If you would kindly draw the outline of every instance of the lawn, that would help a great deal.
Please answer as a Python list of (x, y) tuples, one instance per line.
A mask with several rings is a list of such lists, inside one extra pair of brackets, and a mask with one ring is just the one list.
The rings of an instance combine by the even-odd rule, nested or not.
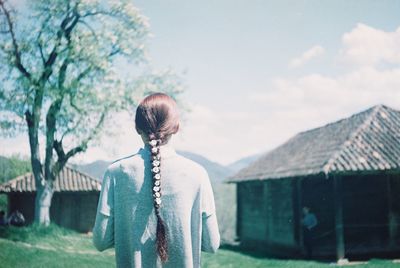
[[(52, 225), (48, 228), (34, 226), (23, 228), (0, 228), (0, 267), (4, 268), (11, 267), (16, 267), (20, 268), (29, 267), (93, 267), (99, 268), (106, 267), (115, 267), (114, 253), (111, 249), (101, 253), (97, 252), (91, 243), (91, 237), (88, 235), (80, 234)], [(244, 267), (310, 267), (332, 267), (332, 264), (307, 261), (272, 259), (250, 254), (246, 254), (225, 249), (221, 249), (215, 254), (203, 254), (202, 259), (203, 267), (224, 267), (229, 268)], [(352, 267), (400, 267), (400, 264), (396, 264), (389, 260), (372, 260), (367, 264), (351, 266)]]

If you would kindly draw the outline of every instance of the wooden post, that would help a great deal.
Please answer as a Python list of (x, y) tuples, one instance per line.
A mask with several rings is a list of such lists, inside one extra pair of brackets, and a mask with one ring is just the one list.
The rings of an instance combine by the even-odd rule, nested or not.
[(345, 259), (345, 246), (344, 241), (343, 218), (343, 206), (342, 197), (343, 199), (342, 190), (342, 177), (335, 175), (333, 177), (334, 203), (335, 226), (336, 242), (336, 254), (337, 260), (339, 263), (344, 261)]
[(8, 193), (7, 196), (7, 212), (6, 217), (8, 218), (10, 215), (12, 211), (11, 212), (12, 208), (12, 199), (11, 197), (12, 193)]
[(393, 212), (392, 198), (391, 179), (390, 175), (388, 174), (386, 175), (387, 191), (388, 219), (388, 226), (389, 244), (389, 248), (394, 248), (395, 244), (395, 238), (397, 229), (395, 216)]
[(274, 220), (272, 213), (272, 208), (271, 189), (271, 185), (272, 181), (270, 180), (264, 180), (263, 199), (263, 211), (265, 219), (264, 224), (265, 222), (265, 236), (263, 239), (265, 243), (265, 248), (263, 251), (264, 253), (269, 254), (273, 248), (271, 247), (272, 241), (274, 238), (273, 228)]
[(243, 186), (242, 183), (236, 183), (236, 200), (237, 204), (236, 213), (236, 235), (239, 240), (241, 240), (241, 224), (242, 226), (241, 217), (242, 210), (241, 207), (242, 207), (241, 200), (241, 192), (244, 192), (240, 190)]
[(297, 178), (295, 182), (295, 186), (296, 202), (296, 206), (295, 208), (296, 212), (295, 214), (296, 220), (294, 221), (296, 225), (296, 229), (298, 241), (298, 245), (301, 250), (303, 250), (303, 237), (302, 218), (302, 189), (301, 185), (302, 181), (302, 178)]
[(269, 242), (270, 236), (271, 227), (270, 224), (271, 220), (270, 205), (270, 197), (269, 192), (270, 194), (269, 180), (265, 180), (263, 184), (263, 210), (262, 210), (264, 214), (263, 216), (265, 220), (265, 241)]

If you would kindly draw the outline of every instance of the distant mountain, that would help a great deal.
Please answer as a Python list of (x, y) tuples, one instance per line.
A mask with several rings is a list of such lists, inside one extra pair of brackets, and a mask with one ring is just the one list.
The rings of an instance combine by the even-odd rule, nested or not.
[(87, 164), (80, 165), (78, 164), (71, 165), (78, 170), (91, 176), (100, 180), (102, 180), (104, 174), (108, 166), (111, 162), (102, 160), (98, 160), (91, 163)]
[(235, 173), (251, 164), (259, 158), (262, 154), (258, 154), (250, 156), (238, 160), (232, 163), (227, 166), (228, 169), (232, 170), (233, 173)]
[(177, 153), (199, 164), (204, 167), (207, 171), (210, 178), (211, 182), (215, 183), (219, 183), (221, 182), (230, 175), (234, 173), (233, 172), (230, 168), (223, 166), (204, 157), (198, 154), (193, 153), (185, 151), (177, 151)]
[[(184, 151), (177, 151), (177, 153), (203, 166), (207, 171), (211, 181), (214, 183), (219, 183), (221, 182), (230, 175), (232, 175), (234, 171), (227, 167), (221, 165), (215, 162), (211, 161), (204, 157), (198, 154), (193, 153)], [(98, 160), (88, 164), (78, 165), (80, 164), (71, 165), (75, 168), (81, 171), (101, 180), (108, 166), (111, 162), (106, 161), (102, 160)]]

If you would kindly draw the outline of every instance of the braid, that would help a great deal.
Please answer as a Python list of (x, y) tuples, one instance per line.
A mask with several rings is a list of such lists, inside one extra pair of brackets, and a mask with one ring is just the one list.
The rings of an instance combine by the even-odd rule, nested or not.
[(167, 241), (166, 226), (160, 215), (161, 199), (161, 179), (160, 168), (161, 162), (160, 147), (159, 147), (162, 143), (162, 139), (155, 139), (155, 134), (149, 135), (150, 141), (149, 143), (151, 148), (151, 162), (152, 166), (151, 170), (153, 179), (153, 185), (152, 189), (154, 201), (154, 206), (155, 212), (157, 219), (156, 242), (156, 249), (159, 256), (162, 262), (166, 262), (168, 259), (168, 248)]
[(161, 93), (155, 93), (148, 96), (142, 100), (136, 110), (135, 121), (135, 127), (137, 132), (149, 143), (151, 150), (151, 171), (153, 180), (152, 191), (153, 203), (155, 212), (157, 219), (156, 242), (156, 250), (158, 255), (163, 263), (167, 261), (168, 259), (167, 227), (160, 214), (161, 202), (162, 200), (160, 167), (161, 165), (160, 146), (168, 143), (169, 140), (172, 135), (177, 133), (179, 129), (179, 113), (176, 102), (168, 95)]

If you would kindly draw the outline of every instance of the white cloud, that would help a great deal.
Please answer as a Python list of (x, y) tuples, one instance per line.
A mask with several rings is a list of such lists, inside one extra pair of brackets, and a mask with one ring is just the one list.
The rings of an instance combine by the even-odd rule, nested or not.
[[(367, 67), (337, 77), (314, 74), (292, 79), (279, 79), (275, 80), (273, 88), (269, 91), (250, 97), (253, 105), (262, 111), (263, 107), (268, 107), (268, 111), (263, 112), (264, 121), (257, 125), (262, 138), (265, 149), (275, 147), (281, 144), (287, 139), (297, 133), (333, 122), (378, 104), (384, 104), (400, 111), (400, 68), (382, 71)], [(250, 139), (250, 146), (254, 145)]]
[[(347, 64), (351, 63), (353, 68), (338, 75), (324, 75), (316, 73), (294, 78), (276, 78), (273, 82), (273, 86), (266, 91), (250, 95), (248, 99), (257, 104), (269, 107), (281, 121), (290, 122), (291, 127), (275, 125), (274, 129), (280, 133), (296, 132), (321, 125), (350, 115), (378, 104), (385, 104), (400, 110), (400, 27), (394, 32), (385, 32), (381, 30), (372, 28), (363, 24), (359, 24), (352, 30), (342, 36), (342, 47), (339, 54), (342, 62)], [(382, 68), (381, 63), (391, 63)], [(271, 118), (271, 122), (279, 120)]]
[(375, 65), (381, 63), (400, 64), (400, 27), (393, 32), (388, 32), (365, 25), (366, 24), (359, 23), (356, 27), (349, 32), (343, 35), (342, 40), (343, 47), (340, 52), (341, 61), (355, 65)]
[(324, 54), (325, 50), (324, 48), (318, 45), (316, 45), (311, 48), (303, 53), (302, 55), (296, 58), (292, 59), (289, 63), (289, 68), (296, 68), (302, 66), (306, 63), (312, 59), (321, 55)]
[(382, 102), (400, 106), (400, 68), (381, 71), (371, 67), (364, 67), (343, 75), (337, 76), (326, 76), (318, 74), (313, 74), (293, 79), (276, 79), (274, 83), (274, 89), (257, 97), (260, 100), (268, 101), (273, 105), (282, 105), (287, 108), (311, 105), (323, 109), (335, 107), (353, 107), (355, 106), (364, 107)]

